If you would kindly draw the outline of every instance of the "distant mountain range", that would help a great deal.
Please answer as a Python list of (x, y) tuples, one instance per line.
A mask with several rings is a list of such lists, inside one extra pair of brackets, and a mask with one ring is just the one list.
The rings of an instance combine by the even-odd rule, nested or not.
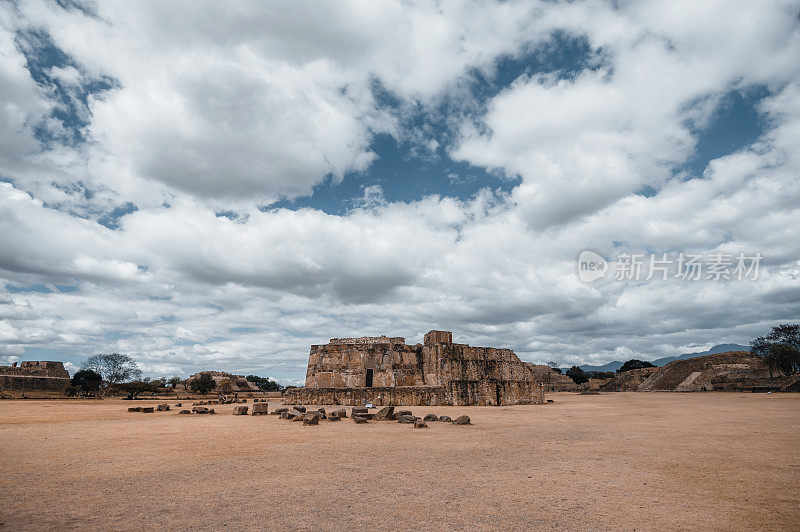
[[(708, 355), (721, 353), (731, 351), (749, 351), (750, 347), (738, 344), (719, 344), (704, 352), (687, 353), (672, 357), (666, 357), (649, 361), (656, 366), (660, 367), (664, 366), (670, 362), (677, 360), (683, 360)], [(582, 365), (579, 367), (585, 371), (614, 372), (621, 368), (625, 361), (613, 361), (606, 364), (598, 366), (588, 365)]]

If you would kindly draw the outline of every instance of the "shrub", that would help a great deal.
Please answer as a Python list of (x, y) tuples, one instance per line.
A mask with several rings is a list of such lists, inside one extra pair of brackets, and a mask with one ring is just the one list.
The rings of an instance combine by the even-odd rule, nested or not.
[(196, 393), (203, 395), (208, 393), (216, 387), (216, 385), (210, 373), (204, 372), (199, 375), (198, 377), (191, 381), (190, 385), (190, 389)]
[(94, 393), (99, 390), (103, 380), (100, 374), (90, 369), (82, 369), (75, 373), (71, 381), (71, 387), (72, 387), (84, 394), (89, 393)]
[(280, 391), (284, 389), (284, 387), (273, 380), (269, 378), (264, 378), (253, 375), (246, 376), (246, 380), (253, 383), (263, 391)]
[(158, 380), (152, 381), (146, 379), (142, 380), (138, 380), (125, 383), (116, 384), (115, 388), (129, 394), (129, 396), (134, 397), (143, 392), (158, 393), (164, 386), (163, 380)]
[(762, 358), (769, 367), (771, 374), (774, 369), (778, 369), (785, 374), (788, 375), (800, 369), (800, 324), (784, 324), (774, 327), (767, 336), (754, 339), (750, 345), (752, 352)]
[(635, 369), (639, 369), (652, 367), (656, 367), (655, 365), (649, 362), (636, 359), (632, 359), (625, 362), (617, 371), (619, 373)]
[(574, 383), (578, 384), (582, 384), (588, 382), (589, 378), (586, 374), (580, 367), (576, 366), (572, 366), (568, 371), (567, 369), (566, 375), (572, 379)]

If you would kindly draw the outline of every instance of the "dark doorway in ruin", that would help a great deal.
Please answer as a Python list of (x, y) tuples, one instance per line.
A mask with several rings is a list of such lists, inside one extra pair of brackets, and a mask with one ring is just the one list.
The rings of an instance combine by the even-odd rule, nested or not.
[(373, 369), (367, 369), (366, 372), (366, 387), (372, 387), (373, 385)]
[(501, 392), (500, 385), (496, 385), (496, 406), (500, 406), (501, 404)]

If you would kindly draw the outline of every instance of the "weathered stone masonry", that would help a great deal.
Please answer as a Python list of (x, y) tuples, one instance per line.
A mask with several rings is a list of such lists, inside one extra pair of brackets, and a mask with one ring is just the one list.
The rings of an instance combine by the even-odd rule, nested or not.
[(70, 383), (69, 373), (64, 368), (63, 363), (52, 361), (23, 361), (19, 365), (15, 364), (11, 366), (0, 366), (0, 391), (63, 391)]
[(544, 403), (543, 387), (539, 377), (509, 349), (478, 347), (452, 343), (452, 333), (445, 331), (431, 331), (425, 335), (423, 344), (407, 345), (404, 338), (386, 336), (338, 339), (332, 339), (327, 345), (315, 345), (311, 347), (305, 388), (291, 389), (286, 394), (286, 401), (309, 404), (337, 404), (354, 405), (367, 403), (405, 405), (483, 405), (538, 404)]

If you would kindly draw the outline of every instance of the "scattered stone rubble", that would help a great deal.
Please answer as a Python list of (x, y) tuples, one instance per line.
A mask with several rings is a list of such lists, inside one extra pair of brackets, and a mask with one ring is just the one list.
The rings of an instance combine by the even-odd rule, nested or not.
[[(422, 418), (416, 416), (409, 410), (395, 410), (395, 406), (386, 406), (375, 412), (369, 412), (369, 408), (356, 406), (351, 408), (350, 416), (355, 424), (364, 424), (370, 421), (395, 421), (402, 424), (409, 424), (417, 428), (428, 428), (428, 422), (449, 422), (455, 425), (470, 425), (471, 421), (468, 415), (463, 415), (453, 420), (447, 415), (437, 416), (431, 413), (427, 414)], [(314, 411), (310, 410), (303, 406), (295, 405), (290, 407), (282, 407), (274, 410), (271, 414), (280, 415), (282, 419), (293, 421), (302, 421), (304, 425), (318, 425), (319, 421), (327, 419), (332, 422), (338, 421), (348, 416), (345, 408), (328, 412), (321, 407)]]
[[(351, 408), (350, 417), (357, 424), (364, 424), (370, 421), (395, 421), (402, 424), (409, 424), (417, 428), (428, 428), (428, 422), (450, 423), (457, 425), (467, 425), (471, 424), (469, 416), (463, 415), (453, 420), (448, 416), (444, 415), (440, 416), (430, 413), (426, 414), (424, 418), (413, 415), (412, 410), (398, 410), (393, 406), (387, 406), (380, 409), (376, 412), (369, 412), (370, 408), (356, 406)], [(318, 425), (323, 420), (334, 422), (347, 418), (348, 414), (346, 408), (338, 408), (328, 412), (324, 407), (319, 407), (315, 410), (299, 405), (294, 405), (276, 408), (270, 412), (266, 401), (253, 404), (252, 415), (276, 415), (285, 420), (301, 422), (306, 426)], [(179, 411), (178, 415), (193, 415), (216, 414), (215, 409), (204, 406), (194, 405), (191, 410), (185, 409)], [(170, 411), (171, 407), (166, 403), (153, 407), (129, 407), (128, 412), (148, 413)], [(236, 405), (233, 410), (233, 415), (247, 416), (250, 408), (244, 405)], [(174, 406), (180, 406), (180, 402)]]

